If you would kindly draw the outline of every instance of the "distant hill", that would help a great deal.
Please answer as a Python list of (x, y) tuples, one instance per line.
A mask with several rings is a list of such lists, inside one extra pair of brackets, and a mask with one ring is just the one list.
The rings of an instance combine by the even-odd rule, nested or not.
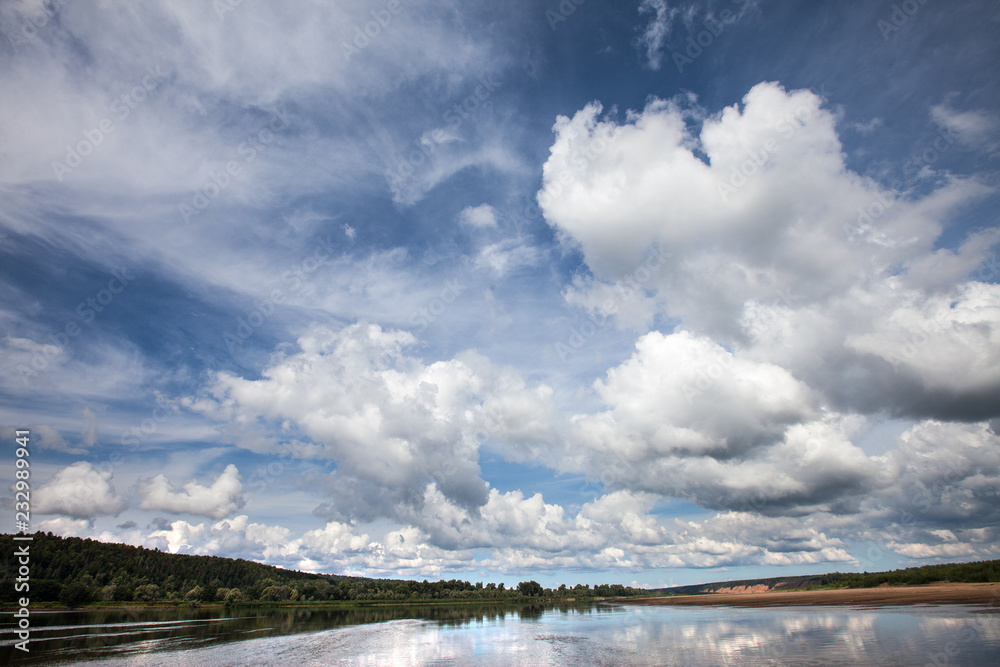
[[(522, 582), (515, 588), (505, 589), (503, 584), (447, 580), (433, 582), (392, 579), (376, 579), (294, 571), (241, 559), (166, 553), (134, 546), (77, 538), (65, 538), (39, 532), (30, 543), (30, 589), (27, 594), (32, 604), (53, 603), (74, 606), (95, 602), (116, 603), (209, 603), (369, 601), (566, 599), (705, 594), (734, 589), (738, 592), (809, 588), (843, 588), (872, 587), (884, 584), (920, 584), (938, 581), (971, 582), (1000, 582), (1000, 560), (928, 566), (875, 573), (837, 573), (717, 582), (646, 591), (617, 584), (563, 586), (549, 590), (533, 581)], [(14, 578), (18, 575), (15, 548), (26, 542), (14, 542), (12, 535), (0, 535), (0, 603), (11, 604), (26, 593), (15, 591)]]
[(728, 581), (654, 589), (648, 592), (657, 595), (696, 595), (716, 593), (723, 589), (749, 588), (754, 587), (754, 591), (771, 590), (789, 590), (809, 588), (864, 588), (878, 586), (882, 584), (897, 585), (909, 585), (924, 584), (939, 581), (966, 582), (1000, 582), (1000, 560), (991, 560), (966, 563), (938, 564), (874, 573), (836, 573)]
[(840, 576), (839, 572), (834, 574), (791, 576), (714, 582), (701, 584), (654, 589), (650, 589), (650, 593), (661, 595), (694, 595), (714, 593), (721, 589), (726, 588), (766, 586), (768, 590), (789, 590), (816, 587), (823, 587), (831, 584)]

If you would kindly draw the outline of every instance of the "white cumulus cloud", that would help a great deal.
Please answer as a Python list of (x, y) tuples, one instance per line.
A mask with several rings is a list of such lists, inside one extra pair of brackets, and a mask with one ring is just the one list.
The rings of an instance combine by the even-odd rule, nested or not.
[(128, 507), (128, 502), (116, 494), (112, 481), (113, 476), (112, 472), (98, 469), (88, 462), (77, 462), (57, 472), (54, 477), (37, 488), (33, 498), (33, 510), (40, 514), (60, 514), (77, 518), (92, 518), (99, 515), (116, 515)]
[(138, 484), (137, 493), (141, 499), (139, 507), (143, 509), (200, 515), (220, 519), (236, 512), (245, 504), (241, 479), (238, 468), (230, 463), (216, 478), (210, 486), (203, 486), (194, 481), (185, 484), (182, 491), (177, 491), (163, 473), (149, 480), (142, 481)]

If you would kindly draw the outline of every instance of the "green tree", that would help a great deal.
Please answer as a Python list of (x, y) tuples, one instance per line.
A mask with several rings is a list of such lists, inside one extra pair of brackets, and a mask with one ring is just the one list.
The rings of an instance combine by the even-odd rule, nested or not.
[(77, 581), (66, 586), (65, 585), (59, 595), (59, 602), (62, 604), (71, 608), (86, 604), (92, 601), (93, 597), (93, 593), (91, 588), (81, 581)]
[(259, 598), (263, 601), (284, 601), (290, 599), (293, 590), (287, 586), (269, 586), (262, 591)]
[(159, 587), (154, 584), (146, 584), (135, 588), (134, 597), (135, 601), (147, 602), (159, 599)]
[(101, 588), (96, 597), (98, 600), (107, 602), (117, 600), (119, 595), (119, 587), (114, 584), (110, 584)]
[(542, 595), (543, 589), (539, 583), (532, 580), (533, 581), (521, 582), (519, 583), (517, 589), (523, 596), (534, 597), (538, 597)]

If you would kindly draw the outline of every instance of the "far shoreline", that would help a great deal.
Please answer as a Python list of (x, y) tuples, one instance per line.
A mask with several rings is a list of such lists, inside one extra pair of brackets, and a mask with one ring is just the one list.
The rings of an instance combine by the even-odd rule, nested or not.
[[(57, 603), (45, 602), (31, 606), (31, 612), (89, 612), (112, 611), (239, 610), (243, 609), (296, 610), (342, 610), (399, 607), (455, 607), (485, 605), (508, 606), (558, 605), (563, 604), (575, 605), (618, 602), (631, 598), (584, 597), (580, 598), (532, 597), (514, 598), (464, 598), (446, 599), (440, 598), (397, 600), (382, 600), (262, 601), (257, 600), (232, 604), (217, 601), (192, 603), (187, 601), (113, 602), (100, 602), (69, 606)], [(0, 605), (0, 613), (16, 612), (18, 607), (10, 605)]]
[(968, 583), (939, 582), (930, 584), (863, 588), (806, 590), (784, 590), (745, 594), (717, 593), (617, 600), (615, 604), (657, 606), (725, 606), (754, 608), (804, 606), (851, 606), (874, 607), (928, 604), (932, 605), (949, 604), (987, 606), (989, 612), (1000, 612), (1000, 583)]

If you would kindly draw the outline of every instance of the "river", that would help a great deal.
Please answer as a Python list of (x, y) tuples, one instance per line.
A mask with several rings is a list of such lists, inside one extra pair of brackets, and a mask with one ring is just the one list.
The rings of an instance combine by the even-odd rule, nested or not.
[(695, 608), (570, 604), (562, 605), (473, 605), (390, 607), (347, 609), (199, 609), (33, 613), (29, 655), (13, 649), (10, 623), (4, 618), (3, 664), (58, 664), (170, 666), (279, 665), (523, 665), (532, 667), (586, 665), (628, 666), (645, 665), (973, 665), (1000, 664), (1000, 614), (981, 613), (979, 608), (959, 606), (919, 606), (874, 608), (814, 607), (740, 609), (719, 607)]

